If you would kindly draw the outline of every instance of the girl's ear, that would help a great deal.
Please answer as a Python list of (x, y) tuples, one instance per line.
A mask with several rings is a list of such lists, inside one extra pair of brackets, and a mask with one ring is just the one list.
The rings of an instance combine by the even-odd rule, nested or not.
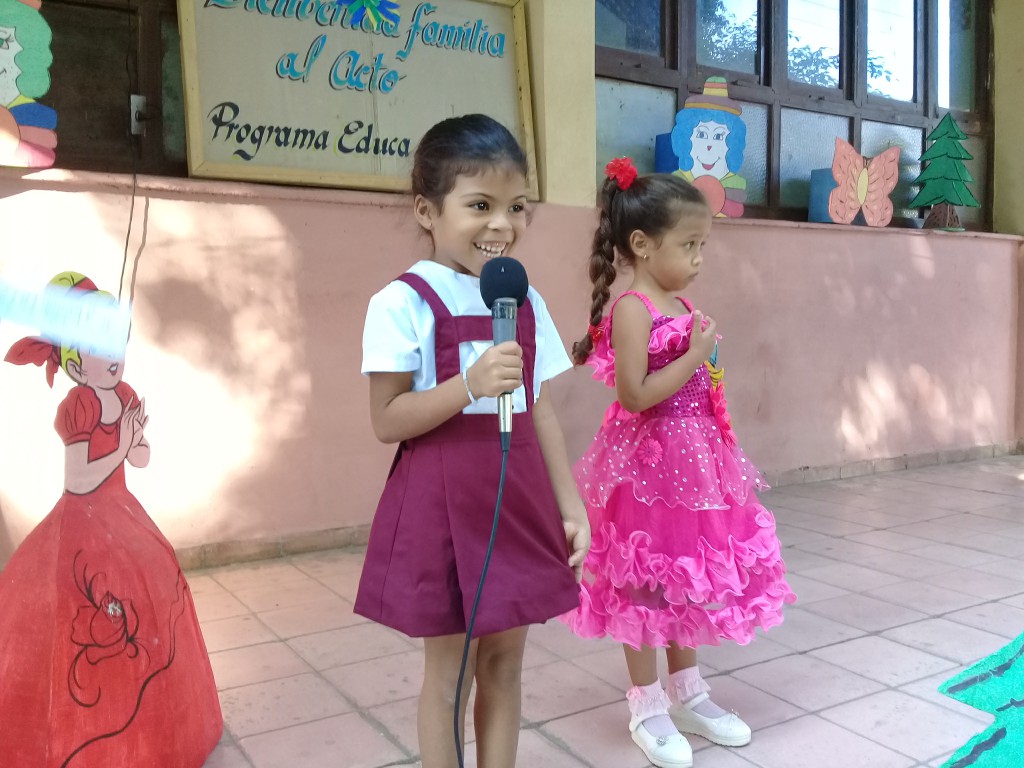
[(646, 234), (641, 230), (634, 230), (630, 235), (628, 240), (630, 248), (635, 256), (646, 253), (650, 245), (650, 240)]
[(79, 364), (69, 359), (66, 364), (66, 371), (70, 377), (78, 384), (83, 385), (87, 384), (86, 377)]
[(417, 195), (414, 199), (414, 215), (420, 226), (427, 230), (431, 230), (434, 221), (438, 214), (438, 212), (434, 204), (422, 195)]

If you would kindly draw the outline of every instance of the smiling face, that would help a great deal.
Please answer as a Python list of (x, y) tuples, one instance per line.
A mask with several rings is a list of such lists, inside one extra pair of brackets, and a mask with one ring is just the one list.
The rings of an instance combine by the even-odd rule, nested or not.
[(0, 26), (0, 107), (9, 104), (21, 94), (16, 83), (21, 71), (14, 61), (16, 55), (22, 51), (22, 47), (15, 37), (15, 30), (11, 27)]
[(728, 127), (723, 124), (712, 121), (702, 121), (696, 125), (691, 135), (691, 150), (690, 154), (693, 161), (692, 173), (695, 178), (700, 176), (709, 175), (719, 179), (723, 178), (729, 171), (726, 161), (728, 150), (727, 140), (730, 132)]
[(434, 260), (460, 273), (478, 276), (485, 262), (497, 256), (507, 256), (524, 233), (527, 225), (527, 180), (519, 170), (510, 166), (496, 166), (473, 175), (458, 175), (453, 188), (444, 198), (441, 207), (418, 195), (413, 206), (417, 221), (430, 232), (434, 246)]

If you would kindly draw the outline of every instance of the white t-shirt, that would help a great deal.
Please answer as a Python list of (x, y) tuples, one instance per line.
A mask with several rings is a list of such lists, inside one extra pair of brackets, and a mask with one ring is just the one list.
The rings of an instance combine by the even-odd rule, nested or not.
[[(387, 372), (413, 372), (413, 391), (424, 391), (436, 386), (434, 316), (429, 306), (412, 287), (401, 281), (393, 281), (370, 299), (364, 327), (362, 373)], [(479, 277), (459, 273), (434, 261), (424, 260), (416, 263), (408, 271), (425, 279), (434, 290), (453, 316), (491, 315), (481, 296)], [(531, 287), (528, 294), (536, 320), (536, 356), (534, 374), (534, 401), (540, 395), (541, 383), (569, 369), (572, 365), (544, 302), (538, 292)], [(468, 369), (492, 344), (491, 340), (460, 343), (461, 370)], [(486, 397), (466, 407), (463, 413), (497, 413), (497, 399)], [(521, 385), (513, 393), (513, 408), (516, 413), (526, 410), (525, 389)]]

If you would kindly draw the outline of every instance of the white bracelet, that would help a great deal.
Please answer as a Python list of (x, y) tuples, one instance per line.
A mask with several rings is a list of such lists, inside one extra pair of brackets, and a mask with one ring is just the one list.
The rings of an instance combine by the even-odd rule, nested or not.
[(462, 372), (462, 379), (464, 383), (467, 394), (470, 400), (470, 404), (474, 404), (477, 402), (477, 398), (473, 394), (470, 387), (468, 380), (468, 369), (464, 369)]

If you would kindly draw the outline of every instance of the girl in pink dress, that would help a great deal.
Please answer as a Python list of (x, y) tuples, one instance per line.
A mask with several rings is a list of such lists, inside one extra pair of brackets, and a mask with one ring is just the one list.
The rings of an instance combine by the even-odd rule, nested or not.
[[(590, 332), (574, 348), (575, 362), (592, 364), (597, 379), (616, 389), (618, 399), (609, 409), (589, 449), (575, 467), (576, 481), (588, 510), (594, 542), (586, 560), (580, 607), (564, 618), (580, 637), (611, 637), (623, 643), (632, 686), (627, 693), (632, 737), (655, 766), (681, 768), (692, 765), (692, 750), (680, 731), (698, 734), (721, 745), (742, 746), (750, 741), (750, 728), (735, 714), (726, 712), (712, 702), (697, 667), (696, 647), (728, 639), (744, 645), (753, 639), (757, 627), (767, 629), (782, 622), (781, 605), (796, 600), (787, 583), (773, 516), (759, 503), (754, 491), (768, 486), (737, 445), (727, 411), (717, 359), (716, 324), (677, 295), (698, 276), (711, 223), (710, 212), (700, 192), (678, 177), (662, 175), (638, 176), (630, 160), (623, 158), (610, 162), (589, 269), (593, 287)], [(614, 255), (633, 271), (633, 281), (604, 317), (615, 275)], [(670, 675), (665, 693), (657, 674), (656, 651), (665, 648)]]
[[(19, 340), (4, 358), (10, 363), (44, 365), (50, 386), (59, 367), (76, 383), (59, 407), (54, 426), (66, 447), (64, 491), (51, 512), (30, 533), (0, 573), (0, 718), (3, 727), (1, 764), (26, 768), (201, 768), (222, 734), (223, 721), (212, 671), (188, 586), (172, 547), (125, 484), (125, 462), (143, 468), (150, 462), (144, 403), (122, 379), (124, 361), (35, 337)], [(66, 288), (72, 298), (97, 291), (91, 279), (68, 271), (51, 280), (51, 286)]]

